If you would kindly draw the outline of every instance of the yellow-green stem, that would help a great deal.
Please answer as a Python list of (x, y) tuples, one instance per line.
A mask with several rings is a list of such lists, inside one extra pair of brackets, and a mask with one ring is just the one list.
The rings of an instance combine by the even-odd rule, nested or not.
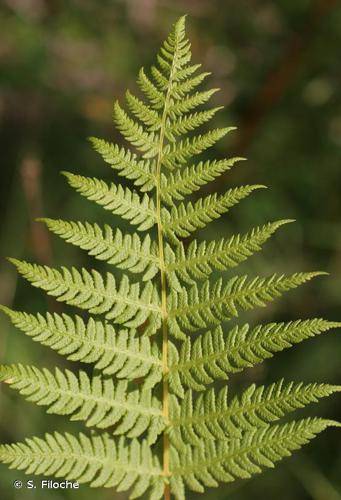
[[(167, 322), (168, 318), (167, 303), (167, 284), (162, 223), (161, 212), (161, 169), (163, 153), (165, 130), (169, 102), (171, 93), (173, 73), (177, 62), (175, 53), (170, 72), (169, 79), (169, 83), (165, 99), (161, 121), (159, 140), (159, 147), (156, 165), (156, 212), (158, 240), (160, 271), (162, 332), (162, 360), (163, 382), (163, 392), (162, 401), (163, 415), (167, 424), (169, 420), (169, 397), (168, 374), (169, 370), (168, 361), (168, 327)], [(163, 474), (165, 478), (164, 500), (171, 500), (170, 487), (168, 481), (171, 476), (169, 458), (169, 438), (166, 432), (164, 432), (163, 439)]]
[[(167, 305), (167, 285), (165, 267), (164, 251), (163, 234), (161, 216), (161, 167), (163, 148), (165, 123), (167, 111), (167, 107), (169, 96), (168, 91), (164, 106), (160, 134), (160, 143), (157, 161), (156, 174), (156, 213), (157, 219), (158, 241), (160, 269), (161, 291), (161, 304), (162, 326), (162, 360), (163, 382), (163, 415), (167, 423), (169, 419), (169, 391), (167, 375), (169, 370), (168, 365), (168, 352)], [(166, 480), (170, 477), (169, 459), (169, 440), (168, 435), (164, 432), (163, 443), (163, 473)], [(166, 483), (164, 493), (164, 500), (170, 500), (170, 492), (169, 485)]]

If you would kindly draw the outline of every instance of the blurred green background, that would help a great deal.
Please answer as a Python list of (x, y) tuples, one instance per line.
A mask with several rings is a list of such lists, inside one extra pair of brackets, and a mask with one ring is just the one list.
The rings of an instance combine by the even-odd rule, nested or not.
[[(212, 238), (281, 218), (295, 218), (297, 222), (281, 229), (263, 251), (243, 265), (242, 272), (265, 274), (322, 269), (330, 273), (249, 316), (252, 321), (286, 320), (319, 316), (337, 320), (341, 319), (341, 93), (341, 3), (336, 1), (280, 0), (275, 2), (262, 0), (73, 0), (3, 0), (0, 9), (0, 137), (1, 141), (0, 252), (1, 303), (26, 311), (63, 310), (17, 276), (5, 259), (7, 255), (53, 265), (99, 265), (74, 248), (49, 235), (34, 219), (39, 216), (104, 222), (113, 221), (103, 211), (82, 199), (67, 186), (59, 171), (64, 169), (109, 179), (113, 174), (88, 144), (87, 137), (93, 135), (120, 142), (111, 120), (113, 99), (122, 97), (126, 88), (135, 89), (135, 76), (141, 65), (148, 66), (176, 18), (188, 12), (187, 30), (192, 43), (194, 61), (213, 73), (208, 85), (222, 88), (212, 101), (226, 107), (215, 120), (216, 124), (238, 125), (238, 129), (209, 153), (210, 157), (239, 154), (249, 158), (205, 191), (254, 182), (266, 184), (270, 189), (257, 193), (207, 229), (201, 236)], [(330, 429), (292, 458), (281, 463), (275, 471), (268, 471), (252, 480), (241, 482), (189, 498), (243, 500), (258, 499), (295, 500), (341, 500), (341, 433)], [(335, 331), (279, 354), (266, 363), (231, 380), (236, 389), (252, 382), (265, 383), (279, 379), (341, 383), (340, 331)], [(27, 402), (6, 387), (0, 389), (0, 442), (11, 442), (56, 429), (79, 429), (62, 417), (46, 416), (43, 409)], [(5, 500), (60, 500), (119, 500), (127, 497), (109, 490), (92, 490), (85, 485), (75, 491), (17, 491), (11, 486), (14, 479), (26, 480), (24, 473), (10, 471), (0, 466), (0, 499)], [(0, 316), (0, 360), (8, 362), (36, 363), (41, 366), (66, 365), (60, 356), (30, 341)], [(337, 419), (341, 417), (340, 397), (334, 396), (308, 412)]]

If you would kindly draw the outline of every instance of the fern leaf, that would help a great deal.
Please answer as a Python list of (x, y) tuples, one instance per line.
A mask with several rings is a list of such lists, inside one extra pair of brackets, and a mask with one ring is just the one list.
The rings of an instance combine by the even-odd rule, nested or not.
[(201, 439), (225, 439), (237, 437), (241, 437), (244, 431), (253, 431), (276, 421), (286, 414), (332, 394), (341, 391), (341, 387), (324, 384), (307, 384), (290, 382), (285, 385), (283, 379), (278, 382), (274, 383), (267, 387), (263, 386), (257, 387), (254, 383), (250, 386), (240, 395), (228, 402), (228, 390), (227, 385), (217, 393), (213, 388), (200, 395), (193, 405), (193, 392), (188, 390), (180, 405), (176, 397), (172, 398), (170, 423), (169, 428), (170, 437), (175, 444), (179, 446), (186, 441), (194, 445), (200, 445)]
[(206, 327), (210, 324), (217, 324), (224, 320), (238, 315), (237, 306), (247, 310), (256, 307), (265, 307), (267, 301), (271, 301), (280, 296), (285, 292), (302, 284), (317, 276), (327, 274), (322, 272), (313, 272), (309, 273), (296, 273), (290, 276), (283, 275), (279, 276), (275, 274), (268, 278), (257, 277), (247, 281), (247, 276), (235, 277), (229, 280), (225, 286), (220, 278), (212, 286), (208, 280), (200, 288), (195, 284), (188, 291), (184, 287), (180, 293), (173, 289), (170, 298), (170, 305), (169, 324), (173, 335), (183, 338), (182, 327), (192, 331)]
[(157, 247), (148, 234), (143, 240), (136, 234), (124, 234), (117, 228), (114, 233), (110, 226), (105, 225), (103, 229), (98, 225), (94, 224), (60, 220), (47, 218), (38, 220), (44, 222), (51, 231), (70, 243), (87, 251), (92, 256), (99, 260), (105, 260), (108, 264), (112, 264), (121, 269), (128, 270), (133, 273), (144, 273), (143, 280), (145, 281), (149, 280), (155, 276), (159, 269), (159, 260), (157, 254)]
[[(84, 197), (128, 221), (137, 232), (125, 235), (120, 229), (96, 223), (41, 219), (53, 233), (97, 259), (128, 273), (139, 274), (132, 283), (126, 273), (117, 281), (115, 269), (103, 276), (96, 270), (56, 268), (10, 259), (27, 280), (59, 301), (82, 309), (87, 316), (60, 314), (31, 314), (0, 307), (13, 323), (33, 340), (51, 348), (69, 360), (90, 364), (93, 373), (40, 369), (34, 366), (0, 365), (0, 379), (51, 413), (63, 414), (92, 428), (91, 437), (56, 434), (11, 445), (0, 445), (0, 461), (27, 472), (87, 482), (94, 487), (115, 487), (119, 491), (132, 490), (129, 498), (139, 498), (147, 492), (149, 500), (171, 499), (186, 500), (185, 486), (200, 492), (207, 486), (249, 477), (289, 455), (327, 427), (338, 424), (333, 421), (316, 418), (275, 425), (286, 414), (341, 389), (339, 385), (279, 381), (266, 387), (251, 385), (239, 395), (230, 398), (227, 384), (222, 390), (207, 386), (269, 358), (275, 353), (341, 324), (316, 318), (285, 323), (271, 323), (251, 327), (247, 324), (232, 327), (223, 334), (222, 323), (238, 316), (241, 311), (264, 306), (288, 291), (323, 273), (316, 272), (251, 278), (240, 274), (210, 281), (211, 274), (234, 268), (258, 251), (286, 220), (272, 222), (244, 233), (210, 241), (180, 242), (219, 217), (255, 190), (266, 186), (250, 185), (230, 189), (224, 194), (212, 193), (192, 202), (184, 199), (220, 176), (243, 157), (192, 162), (192, 157), (203, 153), (235, 127), (198, 129), (213, 118), (221, 106), (203, 107), (219, 89), (206, 90), (199, 87), (210, 73), (200, 71), (201, 65), (191, 63), (191, 45), (186, 36), (184, 15), (177, 22), (161, 47), (151, 68), (140, 70), (137, 82), (142, 94), (139, 98), (128, 90), (124, 106), (114, 102), (114, 121), (116, 128), (129, 143), (130, 149), (95, 138), (90, 139), (95, 149), (118, 175), (133, 182), (139, 192), (123, 185), (65, 172), (69, 184)], [(148, 231), (142, 238), (137, 231)], [(200, 334), (192, 340), (192, 331)]]
[[(133, 487), (130, 498), (137, 498), (149, 489), (153, 493), (155, 500), (162, 498), (163, 482), (161, 466), (158, 459), (152, 452), (150, 447), (145, 441), (140, 444), (136, 439), (128, 443), (123, 437), (116, 441), (108, 433), (94, 434), (90, 437), (82, 433), (76, 437), (68, 433), (63, 434), (55, 432), (54, 434), (45, 434), (45, 440), (37, 437), (30, 438), (23, 442), (0, 445), (0, 462), (8, 464), (12, 468), (23, 470), (28, 474), (33, 474), (58, 477), (83, 483), (89, 483), (93, 487), (115, 487), (120, 491), (125, 491)], [(160, 496), (154, 496), (158, 491)]]
[(145, 103), (135, 96), (129, 91), (126, 91), (126, 101), (129, 109), (150, 131), (154, 131), (159, 129), (161, 125), (161, 119), (158, 113), (148, 107)]
[(199, 280), (207, 278), (214, 269), (223, 271), (236, 266), (258, 251), (262, 250), (262, 245), (271, 237), (278, 228), (285, 224), (292, 222), (292, 220), (279, 220), (254, 229), (245, 235), (235, 235), (227, 240), (223, 239), (208, 242), (204, 241), (199, 243), (194, 239), (186, 249), (180, 241), (174, 252), (169, 245), (166, 247), (167, 269), (167, 275), (174, 273), (178, 279), (182, 279), (189, 284), (193, 284), (195, 279)]
[(117, 128), (128, 142), (139, 150), (144, 153), (143, 158), (152, 158), (156, 156), (158, 152), (158, 144), (157, 137), (154, 132), (146, 132), (142, 126), (129, 117), (127, 113), (123, 110), (116, 100), (114, 107), (114, 118)]
[(194, 94), (183, 99), (176, 101), (170, 105), (168, 111), (170, 116), (172, 116), (174, 120), (179, 116), (181, 117), (183, 114), (188, 113), (192, 111), (208, 101), (219, 89), (212, 89), (205, 91), (197, 92)]
[(192, 138), (188, 138), (178, 143), (172, 143), (165, 149), (165, 153), (162, 158), (162, 165), (172, 171), (180, 164), (184, 163), (190, 158), (201, 153), (210, 147), (232, 130), (235, 130), (235, 127), (226, 127), (228, 128), (215, 129), (205, 134), (196, 136)]
[(127, 178), (133, 180), (134, 184), (140, 188), (143, 193), (151, 190), (155, 187), (155, 177), (153, 173), (153, 163), (149, 160), (138, 160), (135, 154), (125, 150), (125, 149), (116, 145), (94, 137), (90, 137), (90, 141), (94, 148), (113, 169), (117, 170), (119, 175)]
[(213, 332), (207, 332), (201, 335), (193, 342), (187, 337), (181, 346), (180, 353), (173, 345), (170, 350), (170, 356), (169, 381), (173, 391), (181, 397), (185, 395), (183, 386), (189, 387), (196, 391), (204, 391), (207, 385), (218, 379), (227, 380), (230, 374), (239, 372), (272, 357), (274, 353), (279, 352), (307, 339), (328, 331), (333, 328), (341, 327), (341, 323), (332, 322), (319, 318), (305, 320), (299, 320), (286, 323), (271, 323), (257, 326), (251, 329), (248, 324), (241, 327), (236, 326), (224, 335), (221, 326), (217, 327)]
[(185, 196), (191, 194), (196, 191), (202, 186), (213, 180), (220, 175), (231, 168), (237, 161), (245, 160), (244, 158), (238, 157), (228, 159), (202, 162), (190, 167), (187, 167), (182, 170), (177, 170), (166, 177), (164, 174), (162, 177), (162, 195), (165, 202), (170, 205), (173, 205), (173, 199), (179, 200), (183, 200)]
[(176, 136), (187, 134), (187, 133), (194, 130), (198, 127), (212, 119), (217, 112), (223, 108), (221, 107), (216, 107), (209, 110), (202, 111), (193, 113), (182, 117), (175, 121), (169, 123), (165, 129), (165, 133), (168, 139), (175, 142)]
[[(184, 96), (200, 85), (211, 73), (209, 72), (204, 72), (190, 78), (188, 77), (182, 79), (182, 81), (179, 81), (174, 84), (171, 90), (172, 97), (179, 100), (184, 98)], [(175, 74), (175, 78), (178, 79), (176, 75)]]
[(182, 479), (194, 491), (203, 492), (203, 485), (211, 487), (217, 487), (219, 482), (230, 482), (238, 478), (248, 478), (255, 474), (260, 473), (264, 467), (274, 467), (274, 463), (279, 461), (304, 445), (329, 426), (341, 426), (337, 422), (319, 418), (309, 418), (280, 425), (269, 426), (256, 431), (246, 433), (242, 439), (234, 439), (227, 441), (220, 441), (208, 440), (199, 447), (183, 446), (180, 453), (172, 447), (172, 468), (174, 476)]
[(146, 74), (143, 68), (142, 68), (139, 73), (137, 82), (141, 90), (147, 98), (151, 105), (151, 109), (158, 110), (162, 108), (164, 104), (165, 98), (164, 94), (157, 88)]
[(199, 228), (203, 228), (211, 221), (218, 218), (241, 200), (247, 197), (256, 189), (265, 188), (261, 185), (247, 185), (241, 187), (228, 190), (225, 194), (219, 196), (215, 194), (200, 199), (193, 204), (190, 202), (186, 204), (182, 203), (180, 205), (172, 207), (170, 211), (164, 209), (162, 213), (163, 217), (163, 225), (164, 233), (173, 241), (177, 242), (179, 237), (186, 237)]
[(129, 438), (138, 437), (148, 430), (148, 443), (153, 444), (165, 425), (160, 404), (156, 397), (153, 397), (150, 390), (141, 391), (135, 390), (128, 392), (128, 381), (119, 381), (115, 386), (112, 378), (103, 378), (99, 374), (90, 379), (84, 371), (80, 371), (77, 377), (71, 370), (62, 371), (57, 368), (54, 376), (46, 367), (42, 371), (33, 366), (25, 366), (20, 365), (0, 365), (0, 380), (7, 383), (21, 394), (28, 400), (38, 405), (48, 407), (47, 413), (63, 415), (70, 415), (71, 420), (80, 420), (85, 422), (86, 426), (104, 429), (115, 426), (113, 433), (117, 435), (125, 434)]
[(47, 313), (45, 317), (40, 314), (35, 315), (13, 310), (1, 305), (0, 309), (11, 319), (12, 323), (35, 341), (51, 348), (72, 361), (80, 361), (84, 363), (94, 363), (95, 368), (102, 371), (104, 375), (114, 375), (119, 379), (123, 378), (132, 380), (143, 377), (143, 385), (145, 389), (151, 388), (162, 379), (162, 364), (160, 360), (160, 353), (156, 343), (151, 343), (148, 336), (138, 337), (134, 330), (122, 330), (116, 331), (111, 324), (95, 321), (92, 317), (85, 322), (80, 316), (71, 317), (65, 314), (60, 315)]
[(95, 202), (116, 215), (119, 215), (130, 222), (131, 224), (136, 225), (138, 230), (144, 231), (152, 227), (156, 222), (155, 208), (154, 201), (145, 193), (142, 200), (137, 193), (132, 191), (128, 188), (124, 188), (120, 185), (116, 185), (112, 183), (109, 185), (103, 181), (95, 178), (91, 178), (73, 174), (68, 172), (62, 172), (67, 178), (70, 185), (74, 188), (83, 196), (90, 200)]
[(33, 286), (45, 290), (48, 295), (54, 296), (57, 300), (84, 309), (93, 314), (105, 314), (106, 318), (127, 326), (135, 328), (141, 325), (149, 318), (151, 334), (158, 326), (160, 321), (159, 314), (158, 294), (154, 285), (149, 281), (140, 293), (139, 283), (130, 284), (127, 276), (123, 276), (118, 288), (113, 274), (106, 273), (106, 282), (96, 270), (87, 271), (83, 268), (80, 272), (75, 268), (68, 269), (62, 266), (61, 271), (47, 266), (41, 266), (14, 259), (9, 259), (16, 267), (19, 273), (25, 277)]

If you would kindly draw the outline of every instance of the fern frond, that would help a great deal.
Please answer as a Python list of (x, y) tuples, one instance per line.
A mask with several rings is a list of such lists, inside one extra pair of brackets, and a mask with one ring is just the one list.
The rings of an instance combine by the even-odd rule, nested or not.
[[(207, 193), (195, 201), (184, 199), (230, 169), (240, 158), (194, 161), (190, 158), (205, 152), (235, 127), (200, 130), (201, 126), (209, 122), (222, 107), (205, 106), (218, 89), (205, 90), (199, 87), (210, 73), (200, 71), (201, 65), (191, 63), (191, 45), (186, 36), (184, 15), (174, 25), (150, 69), (140, 69), (137, 83), (142, 93), (139, 97), (127, 91), (124, 106), (115, 101), (113, 123), (132, 149), (95, 138), (90, 139), (95, 149), (118, 175), (132, 181), (138, 192), (121, 184), (64, 172), (70, 185), (84, 197), (126, 220), (139, 231), (148, 231), (147, 235), (126, 234), (116, 227), (80, 221), (41, 219), (53, 233), (92, 256), (127, 273), (117, 280), (115, 269), (103, 276), (96, 270), (56, 268), (10, 259), (20, 273), (33, 285), (60, 301), (83, 310), (86, 316), (63, 314), (32, 314), (0, 307), (13, 323), (33, 340), (51, 348), (69, 360), (89, 364), (91, 373), (41, 369), (33, 366), (0, 365), (0, 379), (51, 413), (63, 414), (92, 428), (91, 437), (56, 434), (11, 445), (0, 445), (0, 461), (27, 472), (90, 483), (92, 487), (115, 487), (119, 491), (132, 490), (130, 498), (139, 498), (147, 492), (149, 500), (185, 500), (185, 485), (200, 493), (207, 486), (249, 477), (289, 455), (327, 427), (340, 424), (315, 417), (277, 426), (273, 424), (288, 413), (340, 390), (339, 385), (279, 381), (268, 386), (251, 385), (240, 394), (230, 398), (229, 385), (221, 389), (207, 386), (269, 358), (275, 353), (341, 324), (316, 318), (285, 323), (270, 323), (251, 327), (247, 324), (232, 327), (223, 334), (222, 323), (238, 316), (241, 311), (263, 306), (321, 273), (317, 272), (252, 277), (237, 275), (210, 280), (212, 274), (234, 268), (258, 251), (280, 226), (291, 221), (280, 220), (257, 227), (248, 232), (210, 241), (180, 242), (229, 210), (262, 185), (248, 185), (230, 189), (225, 194)], [(129, 273), (135, 273), (135, 282), (130, 282)], [(192, 339), (192, 331), (200, 335)]]
[(123, 136), (130, 144), (134, 146), (140, 151), (144, 153), (143, 158), (152, 158), (156, 156), (158, 152), (158, 136), (153, 132), (146, 132), (142, 126), (129, 117), (127, 113), (123, 110), (116, 100), (114, 107), (114, 121), (118, 130), (120, 131)]
[(42, 474), (46, 476), (59, 477), (84, 483), (89, 483), (93, 487), (115, 487), (119, 491), (126, 491), (133, 487), (130, 497), (132, 499), (137, 498), (150, 489), (150, 498), (157, 500), (162, 498), (164, 484), (161, 467), (158, 459), (145, 441), (140, 444), (137, 440), (127, 442), (123, 437), (117, 441), (107, 433), (95, 434), (89, 437), (82, 433), (76, 437), (69, 433), (62, 434), (56, 432), (52, 434), (45, 434), (45, 439), (34, 437), (18, 443), (0, 445), (0, 462), (8, 464), (11, 469), (23, 470), (28, 474)]
[(238, 234), (233, 236), (227, 240), (223, 238), (217, 241), (205, 241), (198, 243), (197, 240), (193, 240), (186, 249), (181, 241), (173, 251), (169, 245), (166, 247), (167, 273), (171, 279), (172, 273), (189, 284), (193, 284), (195, 279), (197, 280), (206, 279), (213, 270), (225, 271), (238, 265), (256, 252), (261, 250), (263, 245), (274, 233), (277, 229), (283, 225), (294, 221), (289, 219), (276, 221), (263, 226), (254, 228), (248, 233), (242, 236)]
[(213, 332), (209, 331), (199, 336), (194, 342), (188, 337), (182, 344), (179, 352), (172, 346), (170, 350), (169, 373), (169, 381), (173, 391), (181, 397), (185, 394), (183, 386), (189, 387), (196, 391), (202, 391), (215, 380), (227, 380), (230, 374), (239, 372), (272, 357), (274, 353), (279, 352), (305, 340), (328, 331), (331, 329), (341, 327), (341, 323), (333, 322), (318, 318), (306, 320), (299, 320), (286, 323), (271, 323), (257, 326), (251, 329), (248, 324), (241, 326), (236, 326), (224, 335), (222, 328), (218, 326)]
[(202, 135), (195, 136), (192, 138), (188, 138), (178, 143), (171, 143), (165, 149), (165, 153), (162, 157), (162, 165), (172, 171), (181, 164), (186, 163), (187, 160), (192, 157), (199, 154), (212, 146), (232, 130), (235, 130), (235, 127), (229, 127), (225, 128), (215, 129)]
[(93, 314), (105, 314), (106, 318), (135, 329), (149, 319), (150, 333), (154, 333), (160, 322), (160, 307), (156, 287), (150, 282), (146, 283), (141, 293), (139, 283), (130, 284), (128, 277), (124, 275), (118, 287), (114, 276), (110, 273), (106, 273), (106, 280), (95, 270), (88, 271), (83, 268), (79, 271), (75, 268), (68, 269), (64, 267), (59, 270), (45, 266), (41, 266), (14, 259), (9, 259), (16, 267), (19, 273), (27, 279), (33, 286), (45, 290), (47, 294), (53, 296), (59, 301), (84, 309)]
[(148, 336), (137, 337), (135, 330), (122, 330), (116, 331), (111, 324), (97, 321), (90, 317), (86, 322), (79, 316), (70, 317), (67, 313), (61, 315), (48, 313), (44, 316), (40, 314), (35, 315), (24, 312), (12, 310), (4, 306), (0, 306), (0, 310), (8, 316), (14, 325), (35, 341), (51, 348), (72, 361), (79, 361), (85, 363), (94, 363), (95, 368), (102, 371), (104, 375), (114, 375), (119, 379), (123, 378), (132, 380), (143, 377), (143, 385), (145, 389), (151, 388), (162, 379), (162, 367), (159, 348), (155, 342), (151, 343)]
[(247, 275), (230, 279), (225, 286), (220, 278), (212, 286), (208, 280), (200, 288), (195, 284), (188, 290), (184, 287), (180, 293), (173, 289), (170, 298), (169, 324), (173, 335), (183, 338), (182, 328), (192, 331), (206, 327), (210, 324), (217, 324), (224, 320), (238, 316), (238, 307), (247, 310), (256, 307), (265, 307), (266, 303), (273, 300), (289, 290), (295, 288), (317, 276), (327, 274), (322, 272), (312, 272), (308, 273), (296, 273), (290, 276), (275, 274), (268, 278), (256, 277), (248, 281)]
[(170, 211), (164, 209), (162, 213), (163, 219), (163, 227), (165, 235), (172, 241), (178, 242), (178, 237), (186, 237), (198, 229), (204, 227), (213, 220), (218, 218), (232, 207), (251, 194), (254, 190), (263, 188), (266, 186), (258, 185), (248, 185), (228, 190), (224, 195), (213, 194), (200, 199), (193, 204), (189, 202), (186, 204), (182, 203), (177, 206), (173, 206)]
[(180, 200), (180, 201), (184, 199), (185, 195), (189, 195), (198, 190), (204, 185), (213, 180), (229, 169), (238, 161), (244, 160), (244, 158), (238, 157), (227, 159), (201, 162), (196, 165), (179, 170), (169, 174), (167, 178), (164, 174), (162, 177), (162, 195), (165, 202), (170, 205), (173, 205), (173, 199)]
[(0, 381), (8, 383), (12, 388), (17, 390), (28, 400), (40, 406), (48, 406), (48, 413), (63, 415), (70, 415), (71, 420), (77, 420), (84, 421), (86, 426), (104, 429), (114, 426), (113, 434), (118, 435), (124, 434), (129, 438), (138, 437), (148, 430), (148, 442), (153, 444), (165, 426), (161, 406), (157, 398), (153, 396), (150, 390), (136, 390), (128, 391), (128, 382), (124, 380), (119, 381), (114, 385), (113, 378), (104, 378), (100, 375), (95, 375), (90, 379), (85, 371), (80, 371), (77, 376), (69, 370), (62, 371), (56, 368), (55, 375), (45, 368), (40, 370), (34, 366), (25, 366), (20, 365), (0, 365)]
[(286, 414), (324, 397), (341, 391), (341, 387), (325, 384), (307, 384), (290, 382), (285, 384), (283, 379), (268, 386), (262, 386), (258, 387), (254, 384), (248, 387), (240, 396), (236, 396), (229, 402), (228, 397), (228, 390), (227, 385), (217, 393), (213, 388), (200, 395), (193, 404), (193, 394), (191, 390), (187, 391), (183, 400), (179, 403), (176, 397), (172, 397), (169, 431), (170, 436), (175, 445), (181, 446), (186, 441), (194, 445), (200, 445), (201, 439), (227, 439), (235, 437), (241, 437), (243, 432), (250, 431), (265, 427), (279, 419)]
[(248, 478), (255, 474), (260, 473), (264, 467), (274, 467), (274, 463), (286, 457), (291, 455), (292, 451), (299, 449), (306, 444), (318, 434), (330, 426), (341, 426), (337, 422), (320, 418), (308, 418), (281, 425), (268, 426), (256, 431), (246, 433), (242, 439), (223, 440), (219, 441), (209, 440), (198, 447), (183, 446), (179, 453), (172, 447), (172, 467), (174, 478), (182, 479), (190, 489), (200, 492), (204, 491), (203, 486), (216, 487), (219, 482), (229, 482), (239, 478)]
[(133, 273), (144, 273), (142, 279), (145, 281), (149, 280), (155, 276), (159, 269), (159, 261), (157, 253), (157, 245), (152, 241), (150, 236), (146, 235), (142, 241), (138, 234), (124, 234), (117, 228), (114, 233), (110, 226), (104, 225), (103, 230), (99, 225), (94, 224), (60, 220), (56, 219), (45, 218), (37, 220), (44, 222), (51, 231), (70, 243), (87, 251), (89, 255), (93, 256), (97, 259), (106, 261), (108, 264), (112, 264), (121, 269), (128, 270)]
[(145, 193), (142, 200), (137, 193), (132, 191), (128, 187), (124, 188), (120, 185), (116, 185), (112, 183), (109, 185), (102, 180), (77, 175), (67, 172), (62, 172), (65, 177), (67, 177), (69, 184), (83, 196), (89, 200), (94, 201), (105, 209), (111, 211), (114, 215), (119, 215), (124, 219), (128, 220), (131, 224), (136, 225), (138, 230), (144, 231), (152, 227), (156, 222), (155, 202)]
[(155, 187), (155, 176), (153, 173), (153, 161), (147, 160), (138, 160), (135, 154), (125, 150), (124, 148), (95, 137), (90, 137), (89, 139), (94, 148), (113, 169), (118, 171), (118, 175), (123, 176), (133, 181), (135, 185), (139, 187), (142, 192), (147, 192), (151, 190)]

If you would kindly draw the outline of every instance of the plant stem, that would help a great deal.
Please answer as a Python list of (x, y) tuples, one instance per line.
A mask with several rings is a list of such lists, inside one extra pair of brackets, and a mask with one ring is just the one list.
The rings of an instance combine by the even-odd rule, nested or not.
[[(173, 73), (177, 63), (177, 47), (175, 47), (174, 56), (171, 67), (167, 92), (165, 98), (162, 115), (161, 122), (159, 140), (159, 146), (156, 167), (156, 212), (160, 271), (161, 299), (162, 335), (162, 361), (163, 383), (163, 393), (162, 400), (163, 416), (167, 424), (169, 420), (169, 394), (168, 375), (169, 371), (168, 360), (168, 327), (167, 323), (168, 319), (167, 300), (167, 286), (166, 269), (164, 251), (164, 242), (161, 212), (161, 168), (162, 164), (166, 122), (172, 86)], [(170, 478), (169, 447), (170, 449), (169, 437), (165, 431), (163, 437), (163, 474), (167, 482)], [(170, 484), (166, 482), (164, 489), (164, 500), (171, 500)]]
[[(168, 90), (165, 102), (163, 112), (160, 133), (160, 138), (159, 147), (156, 170), (156, 212), (157, 222), (158, 242), (160, 269), (161, 293), (162, 338), (162, 361), (163, 383), (163, 416), (167, 422), (169, 418), (169, 391), (167, 375), (169, 370), (168, 365), (168, 337), (167, 318), (168, 314), (167, 307), (167, 285), (165, 267), (164, 250), (163, 233), (161, 217), (161, 167), (164, 139), (164, 132), (167, 113), (167, 108), (169, 96)], [(163, 439), (163, 473), (166, 479), (170, 477), (169, 460), (169, 440), (168, 435), (164, 432)], [(170, 500), (170, 492), (169, 485), (165, 484), (164, 500)]]

